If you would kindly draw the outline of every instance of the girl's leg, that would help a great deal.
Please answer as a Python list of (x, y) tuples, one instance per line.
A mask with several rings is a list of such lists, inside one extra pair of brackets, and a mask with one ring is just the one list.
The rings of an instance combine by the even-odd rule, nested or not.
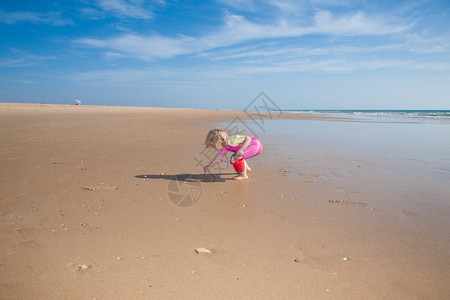
[[(235, 180), (241, 180), (248, 179), (247, 173), (248, 167), (246, 160), (244, 160), (245, 166), (245, 168), (242, 172), (238, 172), (238, 175), (232, 178)], [(233, 159), (233, 161), (236, 161), (237, 160), (234, 156)]]
[(251, 172), (252, 171), (248, 164), (246, 160), (245, 159), (246, 170), (247, 172)]
[(232, 178), (236, 180), (241, 180), (246, 179), (248, 178), (247, 173), (247, 171), (251, 171), (251, 168), (248, 166), (247, 159), (255, 156), (260, 154), (262, 150), (262, 145), (259, 140), (253, 137), (252, 136), (252, 141), (250, 144), (243, 153), (243, 154), (245, 158), (245, 165), (246, 167), (244, 171), (237, 174), (239, 175), (236, 176)]
[(252, 136), (252, 140), (250, 144), (243, 153), (243, 154), (246, 159), (259, 155), (262, 151), (262, 146), (261, 142), (257, 139), (253, 137)]

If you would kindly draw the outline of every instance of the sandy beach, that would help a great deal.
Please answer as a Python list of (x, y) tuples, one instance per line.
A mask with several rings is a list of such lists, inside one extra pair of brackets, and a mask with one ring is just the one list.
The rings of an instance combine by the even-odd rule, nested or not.
[[(260, 131), (264, 151), (249, 162), (253, 170), (246, 181), (233, 181), (234, 172), (225, 162), (211, 175), (203, 175), (202, 165), (210, 154), (205, 152), (203, 144), (207, 131), (213, 127), (249, 119), (243, 112), (105, 106), (17, 104), (0, 103), (0, 224), (1, 228), (0, 275), (0, 299), (327, 299), (450, 299), (450, 214), (448, 172), (439, 179), (424, 180), (411, 170), (380, 168), (384, 163), (376, 154), (362, 158), (335, 151), (332, 146), (321, 147)], [(294, 117), (309, 122), (318, 116), (298, 115)], [(206, 248), (212, 253), (198, 254), (197, 248)]]

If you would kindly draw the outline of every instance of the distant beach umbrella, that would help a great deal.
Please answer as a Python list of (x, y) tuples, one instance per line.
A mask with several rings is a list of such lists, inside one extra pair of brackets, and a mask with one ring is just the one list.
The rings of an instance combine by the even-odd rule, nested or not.
[(81, 100), (77, 99), (75, 101), (77, 105), (79, 105), (83, 102)]

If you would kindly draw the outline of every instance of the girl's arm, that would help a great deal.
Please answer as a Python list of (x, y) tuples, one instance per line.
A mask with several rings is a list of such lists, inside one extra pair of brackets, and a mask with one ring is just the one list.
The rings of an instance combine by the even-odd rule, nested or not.
[(234, 156), (238, 157), (242, 156), (243, 153), (250, 144), (251, 142), (251, 138), (250, 136), (246, 136), (241, 146), (237, 152), (236, 150), (236, 155)]
[(222, 158), (219, 153), (210, 163), (210, 164), (204, 167), (204, 172), (207, 173), (205, 172), (210, 172), (210, 170), (215, 164), (219, 162)]

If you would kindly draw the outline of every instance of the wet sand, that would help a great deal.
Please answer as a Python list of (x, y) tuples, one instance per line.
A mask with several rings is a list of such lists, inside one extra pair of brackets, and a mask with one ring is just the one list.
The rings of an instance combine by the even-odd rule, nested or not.
[[(248, 181), (232, 181), (234, 174), (225, 164), (212, 175), (203, 175), (201, 164), (207, 157), (202, 144), (207, 131), (219, 124), (247, 120), (243, 112), (178, 109), (10, 104), (0, 104), (0, 215), (1, 237), (0, 266), (0, 299), (185, 299), (228, 298), (257, 299), (448, 299), (450, 295), (450, 217), (448, 200), (431, 185), (417, 185), (417, 177), (407, 177), (409, 170), (380, 168), (379, 156), (359, 157), (269, 134), (262, 134), (263, 154), (249, 161), (253, 170)], [(445, 175), (439, 187), (445, 194), (448, 179)], [(198, 254), (195, 250), (201, 247), (211, 250), (211, 254)], [(418, 186), (412, 194), (406, 193), (408, 183)], [(402, 174), (402, 181), (391, 181), (398, 172)], [(316, 116), (301, 115), (296, 118), (311, 120)], [(423, 201), (429, 194), (436, 198), (434, 202)]]

